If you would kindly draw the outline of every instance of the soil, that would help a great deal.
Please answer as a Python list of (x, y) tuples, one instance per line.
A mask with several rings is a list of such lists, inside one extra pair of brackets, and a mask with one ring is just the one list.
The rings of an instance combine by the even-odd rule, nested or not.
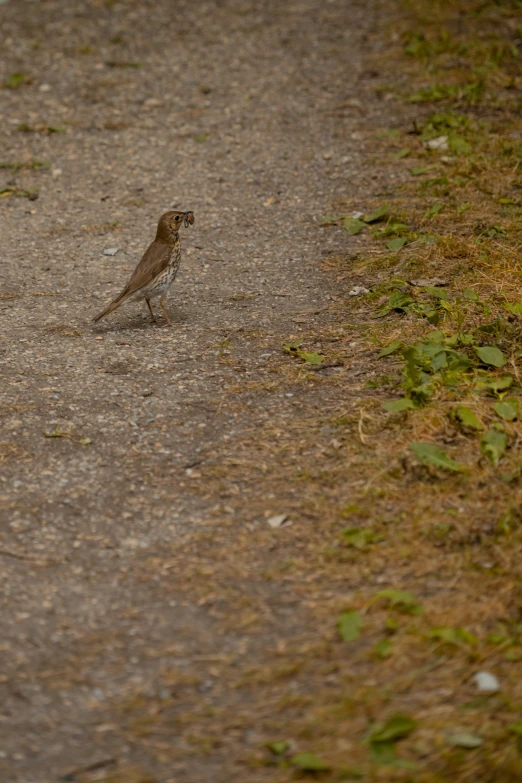
[[(337, 197), (359, 199), (364, 210), (389, 184), (373, 172), (365, 150), (369, 135), (392, 120), (374, 88), (376, 4), (306, 0), (288, 3), (231, 1), (13, 2), (1, 4), (1, 81), (21, 73), (17, 85), (2, 89), (2, 160), (18, 164), (1, 170), (2, 248), (0, 267), (2, 326), (1, 458), (2, 702), (1, 778), (8, 783), (103, 780), (209, 783), (292, 779), (293, 770), (266, 766), (264, 743), (285, 737), (287, 721), (306, 719), (311, 697), (334, 687), (332, 658), (347, 651), (327, 652), (337, 614), (321, 619), (321, 608), (346, 600), (369, 575), (331, 577), (310, 555), (331, 545), (332, 514), (371, 478), (363, 458), (364, 416), (357, 430), (340, 438), (333, 423), (362, 399), (377, 356), (361, 338), (355, 296), (345, 305), (347, 286), (368, 284), (362, 277), (336, 279), (336, 267), (366, 241), (319, 225)], [(96, 325), (91, 320), (123, 286), (152, 238), (159, 215), (172, 208), (195, 211), (195, 225), (182, 232), (182, 266), (168, 304), (174, 327), (151, 323), (144, 304), (130, 302)], [(319, 371), (281, 346), (302, 340), (301, 349), (326, 357)], [(297, 751), (314, 745), (314, 727), (296, 745)], [(340, 465), (349, 466), (350, 483), (335, 481)]]

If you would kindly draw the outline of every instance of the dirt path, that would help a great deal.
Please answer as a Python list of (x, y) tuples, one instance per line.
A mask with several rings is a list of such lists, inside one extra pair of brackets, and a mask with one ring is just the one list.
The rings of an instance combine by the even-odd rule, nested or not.
[[(349, 501), (350, 487), (334, 488), (330, 479), (341, 459), (331, 419), (361, 393), (367, 351), (346, 328), (329, 260), (349, 251), (347, 234), (318, 229), (318, 220), (337, 196), (375, 194), (380, 187), (363, 163), (364, 129), (387, 121), (367, 87), (373, 13), (354, 2), (107, 2), (2, 4), (2, 80), (18, 72), (30, 83), (2, 91), (2, 158), (23, 165), (2, 170), (2, 206), (1, 308), (2, 312), (1, 552), (2, 572), (2, 779), (8, 783), (51, 783), (70, 771), (106, 761), (94, 774), (98, 780), (196, 783), (288, 779), (293, 773), (258, 765), (264, 742), (283, 735), (288, 721), (306, 715), (309, 689), (331, 687), (313, 607), (348, 594), (357, 584), (329, 584), (328, 575), (300, 565), (310, 545), (327, 546), (319, 527), (333, 499)], [(89, 320), (121, 286), (151, 239), (159, 214), (174, 206), (195, 211), (196, 225), (183, 233), (183, 263), (169, 307), (176, 328), (151, 327), (144, 306), (131, 304), (96, 326)], [(300, 339), (307, 350), (324, 352), (332, 367), (304, 372), (297, 360), (281, 351), (281, 343)], [(355, 451), (341, 458), (354, 461), (354, 482), (366, 480)], [(272, 530), (266, 519), (286, 513), (291, 524)], [(318, 662), (305, 672), (302, 656), (319, 650)], [(17, 196), (34, 188), (40, 189), (37, 201)], [(93, 780), (85, 770), (69, 780)]]

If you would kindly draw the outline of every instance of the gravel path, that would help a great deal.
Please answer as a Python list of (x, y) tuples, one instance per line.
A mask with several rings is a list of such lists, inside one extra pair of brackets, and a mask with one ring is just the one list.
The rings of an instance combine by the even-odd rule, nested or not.
[[(0, 775), (6, 783), (50, 783), (77, 769), (68, 780), (217, 782), (274, 779), (271, 769), (242, 767), (246, 752), (267, 740), (262, 730), (228, 727), (228, 739), (210, 745), (182, 720), (214, 688), (215, 723), (223, 727), (220, 710), (262, 709), (229, 687), (219, 664), (259, 663), (286, 638), (304, 638), (311, 633), (305, 604), (264, 578), (275, 557), (273, 533), (297, 538), (306, 524), (304, 494), (285, 479), (285, 472), (316, 458), (322, 435), (316, 432), (299, 447), (300, 424), (350, 395), (350, 363), (343, 360), (305, 384), (297, 375), (297, 363), (280, 349), (283, 342), (324, 331), (326, 342), (306, 344), (317, 352), (338, 340), (340, 284), (321, 264), (350, 250), (344, 232), (320, 230), (318, 223), (336, 197), (373, 194), (378, 186), (364, 165), (365, 129), (387, 122), (371, 88), (370, 46), (374, 12), (361, 3), (339, 1), (251, 2), (16, 2), (0, 5), (1, 79), (28, 82), (2, 92), (2, 159), (20, 164), (0, 171), (2, 238), (0, 301), (2, 316), (1, 467), (2, 695)], [(131, 302), (95, 326), (90, 320), (120, 289), (153, 236), (158, 216), (170, 207), (194, 211), (196, 224), (182, 232), (183, 263), (168, 305), (176, 328), (150, 325), (145, 305)], [(148, 745), (146, 724), (160, 708), (144, 704), (141, 729), (128, 720), (145, 698), (179, 704), (176, 726), (162, 726)], [(240, 544), (261, 529), (259, 553), (242, 558)], [(272, 532), (265, 519), (288, 512), (292, 526)], [(210, 552), (219, 529), (213, 556), (198, 559), (199, 546)]]

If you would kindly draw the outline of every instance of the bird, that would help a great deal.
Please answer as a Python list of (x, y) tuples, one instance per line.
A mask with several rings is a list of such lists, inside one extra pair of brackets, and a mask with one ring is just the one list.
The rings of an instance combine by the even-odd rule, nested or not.
[(151, 299), (159, 296), (160, 307), (169, 326), (173, 326), (165, 307), (166, 296), (175, 279), (180, 264), (181, 254), (181, 245), (179, 235), (179, 230), (182, 224), (187, 228), (194, 223), (194, 215), (192, 211), (168, 211), (160, 217), (155, 238), (146, 251), (132, 274), (126, 286), (121, 292), (104, 310), (94, 317), (93, 321), (96, 322), (114, 311), (127, 300), (144, 299), (154, 323), (156, 319), (151, 306)]

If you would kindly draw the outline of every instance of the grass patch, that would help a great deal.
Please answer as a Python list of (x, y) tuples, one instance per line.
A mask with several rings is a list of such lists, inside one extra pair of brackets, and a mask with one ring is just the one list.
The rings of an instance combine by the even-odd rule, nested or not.
[[(344, 563), (372, 574), (384, 563), (409, 562), (409, 568), (397, 567), (395, 580), (372, 594), (365, 592), (337, 617), (338, 627), (353, 646), (372, 642), (369, 655), (381, 684), (387, 678), (386, 696), (389, 706), (402, 711), (401, 680), (415, 703), (420, 687), (400, 678), (398, 662), (412, 656), (408, 669), (428, 667), (440, 686), (453, 691), (446, 715), (437, 716), (437, 697), (432, 690), (414, 718), (427, 743), (424, 758), (419, 743), (405, 743), (406, 755), (399, 760), (387, 750), (380, 757), (371, 746), (368, 758), (355, 754), (366, 775), (380, 765), (411, 770), (392, 779), (467, 782), (475, 779), (509, 781), (521, 759), (507, 721), (495, 719), (488, 712), (492, 697), (480, 697), (469, 710), (455, 690), (460, 677), (470, 677), (487, 657), (487, 668), (500, 667), (511, 683), (516, 676), (513, 665), (520, 657), (520, 625), (507, 606), (485, 591), (485, 581), (506, 595), (515, 590), (514, 575), (519, 573), (517, 549), (522, 545), (520, 518), (512, 499), (520, 493), (520, 437), (522, 330), (522, 269), (519, 258), (522, 241), (522, 139), (519, 128), (520, 97), (516, 87), (522, 83), (520, 4), (409, 1), (400, 5), (386, 55), (386, 84), (416, 119), (401, 131), (375, 134), (381, 165), (394, 173), (399, 185), (372, 204), (339, 199), (322, 225), (343, 227), (354, 244), (367, 233), (364, 252), (349, 260), (349, 277), (357, 276), (372, 293), (354, 300), (346, 296), (345, 307), (367, 323), (366, 340), (375, 347), (381, 370), (365, 383), (368, 396), (359, 409), (337, 421), (338, 432), (358, 436), (371, 468), (358, 493), (351, 493), (352, 508), (365, 508), (365, 523), (353, 511), (353, 525), (345, 531), (345, 553), (328, 552), (330, 567)], [(443, 601), (440, 584), (430, 596), (429, 577), (435, 559), (458, 584), (449, 604)], [(503, 702), (516, 712), (522, 703), (522, 689), (515, 688)], [(387, 509), (395, 518), (393, 532), (383, 524)], [(316, 743), (318, 755), (328, 746)], [(335, 268), (342, 279), (343, 261)], [(480, 618), (471, 608), (482, 605)], [(441, 551), (450, 559), (442, 566)], [(368, 697), (376, 708), (375, 693)]]

